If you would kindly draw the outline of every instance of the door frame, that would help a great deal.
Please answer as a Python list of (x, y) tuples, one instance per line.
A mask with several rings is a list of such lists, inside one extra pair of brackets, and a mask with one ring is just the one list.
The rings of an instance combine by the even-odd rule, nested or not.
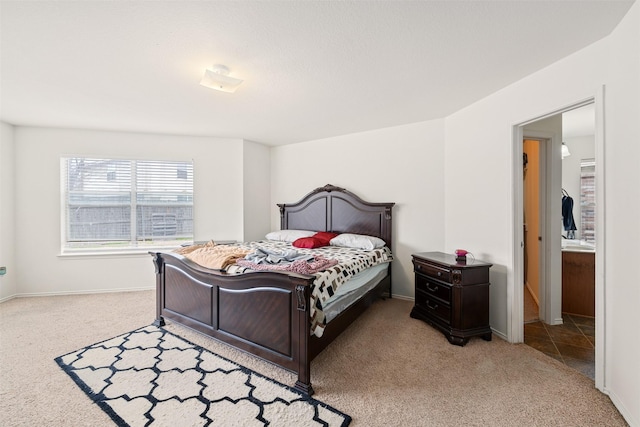
[[(507, 291), (507, 330), (509, 341), (513, 343), (520, 343), (524, 341), (524, 298), (522, 282), (524, 278), (524, 260), (523, 247), (524, 243), (523, 222), (523, 148), (524, 126), (531, 123), (590, 104), (595, 105), (595, 128), (596, 190), (596, 293), (595, 386), (601, 391), (605, 392), (606, 364), (606, 297), (605, 268), (606, 264), (605, 195), (605, 129), (604, 112), (605, 88), (604, 84), (595, 90), (595, 95), (567, 105), (545, 114), (512, 125), (512, 184), (513, 203), (512, 207), (513, 253), (513, 278)], [(560, 145), (554, 144), (546, 155), (560, 157)], [(546, 225), (547, 231), (552, 228), (547, 220)]]

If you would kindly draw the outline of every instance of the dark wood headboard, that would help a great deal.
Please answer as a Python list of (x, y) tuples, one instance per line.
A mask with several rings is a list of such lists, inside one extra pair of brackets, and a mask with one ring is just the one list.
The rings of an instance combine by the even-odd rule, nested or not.
[(317, 188), (302, 198), (299, 202), (291, 204), (279, 204), (281, 220), (281, 229), (295, 229), (341, 233), (350, 233), (368, 235), (378, 237), (384, 240), (389, 248), (391, 248), (392, 238), (392, 208), (395, 203), (372, 203), (364, 201), (354, 194), (342, 188), (328, 184), (323, 187)]

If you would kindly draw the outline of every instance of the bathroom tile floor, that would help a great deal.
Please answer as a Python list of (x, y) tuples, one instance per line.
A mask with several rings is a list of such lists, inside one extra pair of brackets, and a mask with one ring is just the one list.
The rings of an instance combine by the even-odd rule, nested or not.
[(562, 362), (585, 375), (593, 380), (595, 376), (595, 318), (580, 316), (563, 313), (563, 325), (549, 325), (539, 321), (524, 324), (524, 340), (526, 344)]

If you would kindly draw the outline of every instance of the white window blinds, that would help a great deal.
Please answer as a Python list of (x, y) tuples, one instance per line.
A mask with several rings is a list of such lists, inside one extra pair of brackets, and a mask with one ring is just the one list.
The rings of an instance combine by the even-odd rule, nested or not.
[(154, 246), (175, 246), (193, 241), (193, 162), (108, 159), (70, 157), (62, 159), (63, 219), (63, 250), (100, 249), (125, 249)]
[(580, 166), (581, 170), (580, 183), (581, 195), (580, 199), (581, 207), (581, 238), (586, 241), (591, 243), (595, 243), (595, 217), (596, 207), (595, 184), (595, 178), (596, 167), (594, 159), (583, 159)]

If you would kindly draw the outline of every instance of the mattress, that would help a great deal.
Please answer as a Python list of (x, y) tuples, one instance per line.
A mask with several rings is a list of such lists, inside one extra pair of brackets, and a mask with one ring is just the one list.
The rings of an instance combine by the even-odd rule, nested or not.
[(387, 276), (388, 270), (388, 263), (386, 264), (379, 264), (369, 268), (359, 273), (343, 284), (331, 298), (323, 304), (323, 309), (327, 324), (345, 310), (376, 286)]

